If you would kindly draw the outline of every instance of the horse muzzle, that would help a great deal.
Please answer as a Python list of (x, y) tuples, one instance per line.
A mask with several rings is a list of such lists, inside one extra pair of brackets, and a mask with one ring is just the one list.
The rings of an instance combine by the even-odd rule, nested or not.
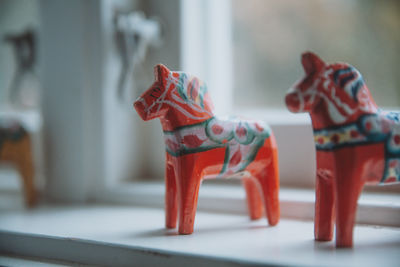
[(291, 89), (289, 93), (286, 95), (285, 100), (286, 105), (291, 112), (295, 113), (300, 111), (300, 101), (299, 97), (295, 91)]
[(147, 116), (145, 110), (145, 106), (143, 102), (142, 103), (142, 99), (139, 98), (139, 99), (134, 102), (134, 104), (133, 104), (136, 111), (141, 118), (141, 119), (145, 121), (147, 120)]

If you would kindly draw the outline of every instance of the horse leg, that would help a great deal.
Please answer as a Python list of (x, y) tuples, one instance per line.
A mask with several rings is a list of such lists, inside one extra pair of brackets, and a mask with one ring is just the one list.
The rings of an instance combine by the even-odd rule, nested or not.
[(31, 207), (35, 205), (37, 201), (37, 197), (36, 190), (35, 190), (33, 178), (34, 178), (34, 172), (31, 159), (27, 158), (21, 160), (17, 163), (17, 167), (23, 180), (24, 189), (25, 201), (28, 207)]
[(33, 207), (37, 200), (37, 195), (34, 184), (34, 167), (33, 162), (32, 147), (30, 138), (27, 136), (22, 139), (16, 142), (10, 141), (5, 142), (2, 146), (1, 150), (0, 155), (1, 160), (14, 164), (18, 171), (23, 181), (23, 189), (25, 202), (28, 207)]
[(263, 170), (256, 175), (259, 182), (261, 186), (261, 190), (263, 194), (265, 206), (265, 209), (269, 225), (275, 225), (279, 222), (280, 216), (279, 191), (279, 180), (278, 157), (277, 148), (273, 147), (270, 152), (269, 156), (271, 161)]
[(339, 157), (340, 161), (337, 159), (336, 166), (335, 186), (336, 196), (335, 194), (336, 202), (336, 247), (353, 247), (353, 230), (355, 221), (357, 206), (357, 201), (364, 185), (364, 181), (362, 178), (362, 170), (356, 167), (357, 165), (348, 157)]
[(317, 174), (316, 187), (315, 217), (314, 220), (314, 230), (315, 240), (320, 241), (328, 241), (332, 240), (333, 236), (333, 231), (334, 223), (333, 225), (334, 211), (334, 198), (333, 183), (331, 174), (323, 173), (320, 169)]
[(25, 136), (18, 144), (16, 149), (19, 151), (16, 153), (20, 155), (16, 157), (16, 162), (24, 183), (25, 201), (28, 207), (31, 207), (35, 205), (37, 201), (37, 195), (34, 184), (34, 168), (32, 148), (32, 144), (29, 137)]
[(332, 161), (331, 154), (318, 154), (321, 153), (331, 153), (329, 152), (317, 152), (317, 165), (316, 192), (315, 208), (314, 227), (314, 232), (315, 240), (320, 241), (328, 241), (332, 240), (333, 236), (334, 222), (334, 206), (335, 208), (334, 186), (333, 182), (334, 176), (332, 168), (330, 165)]
[(252, 177), (246, 177), (242, 179), (242, 180), (246, 193), (248, 209), (249, 211), (249, 215), (251, 220), (255, 220), (261, 218), (263, 214), (263, 209), (262, 198), (260, 194), (259, 185), (257, 180), (256, 180)]
[(199, 189), (201, 182), (201, 178), (200, 174), (196, 172), (195, 163), (196, 165), (196, 158), (191, 154), (182, 156), (177, 160), (177, 164), (175, 167), (179, 170), (176, 174), (176, 183), (178, 191), (179, 219), (179, 228), (178, 230), (179, 234), (192, 234), (194, 227), (194, 223), (197, 206)]
[[(165, 218), (166, 228), (174, 228), (176, 227), (178, 208), (178, 203), (176, 183), (175, 176), (174, 166), (171, 164), (167, 163), (166, 165), (166, 177), (165, 181), (166, 185), (165, 202), (165, 212), (166, 216)], [(168, 163), (168, 155), (167, 153), (167, 161)]]
[(14, 163), (23, 181), (23, 187), (25, 202), (28, 207), (33, 207), (37, 200), (37, 195), (34, 184), (34, 170), (32, 150), (32, 145), (29, 137), (25, 136), (20, 140), (16, 142), (8, 142), (3, 145), (3, 156), (4, 160), (10, 162)]

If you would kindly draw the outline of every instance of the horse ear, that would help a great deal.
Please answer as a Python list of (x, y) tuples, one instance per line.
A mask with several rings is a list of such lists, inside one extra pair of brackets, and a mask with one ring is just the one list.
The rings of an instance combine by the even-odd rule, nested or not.
[(301, 61), (306, 74), (310, 74), (320, 70), (321, 69), (325, 66), (325, 62), (315, 54), (311, 52), (306, 52), (302, 54), (302, 58)]
[(154, 67), (154, 71), (155, 81), (162, 82), (164, 76), (169, 74), (170, 70), (165, 66), (162, 64), (158, 64)]

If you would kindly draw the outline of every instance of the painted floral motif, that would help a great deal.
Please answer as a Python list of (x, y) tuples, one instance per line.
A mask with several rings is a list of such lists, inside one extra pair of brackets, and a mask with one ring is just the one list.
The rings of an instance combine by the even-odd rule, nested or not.
[(329, 150), (345, 146), (358, 144), (368, 141), (366, 136), (360, 131), (357, 124), (349, 124), (351, 125), (346, 125), (339, 128), (330, 129), (314, 130), (314, 139), (316, 146), (318, 150)]
[(195, 118), (192, 113), (199, 112), (206, 116), (211, 115), (210, 118), (198, 123), (179, 127), (172, 131), (164, 131), (164, 136), (167, 153), (177, 157), (182, 155), (206, 151), (217, 148), (225, 148), (226, 150), (223, 167), (220, 176), (229, 175), (242, 171), (253, 161), (259, 149), (264, 143), (265, 139), (269, 137), (270, 133), (269, 127), (264, 122), (247, 121), (232, 117), (224, 119), (215, 117), (208, 109), (205, 105), (210, 105), (210, 101), (206, 84), (194, 76), (189, 75), (183, 72), (169, 73), (165, 81), (171, 97), (175, 101), (171, 103), (164, 99), (167, 95), (160, 97), (159, 103), (164, 102), (175, 108), (176, 111), (188, 116), (187, 111), (192, 110), (190, 117)]
[(242, 171), (253, 161), (259, 149), (264, 143), (265, 139), (270, 136), (270, 130), (269, 126), (262, 122), (250, 121), (244, 121), (237, 118), (220, 119), (216, 117), (212, 118), (199, 124), (182, 127), (173, 131), (164, 131), (164, 138), (167, 152), (174, 156), (179, 156), (192, 153), (196, 153), (217, 148), (225, 148), (226, 150), (223, 168), (220, 175), (227, 175)]
[(388, 112), (380, 111), (379, 113), (362, 116), (357, 122), (326, 129), (314, 130), (314, 139), (317, 150), (330, 150), (337, 149), (342, 147), (374, 143), (385, 142), (386, 158), (385, 172), (381, 181), (381, 183), (390, 183), (400, 181), (400, 122), (399, 124), (400, 113), (394, 112)]

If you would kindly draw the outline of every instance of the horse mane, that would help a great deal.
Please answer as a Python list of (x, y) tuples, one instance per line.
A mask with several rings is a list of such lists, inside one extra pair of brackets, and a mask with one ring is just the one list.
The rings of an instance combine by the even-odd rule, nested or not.
[(352, 98), (356, 103), (363, 107), (364, 111), (374, 112), (379, 108), (375, 102), (366, 84), (362, 75), (356, 68), (349, 64), (343, 64), (343, 68), (334, 72), (333, 77), (334, 77), (334, 81), (339, 87), (344, 89)]
[(212, 112), (213, 106), (208, 90), (207, 85), (203, 81), (198, 78), (194, 76), (189, 75), (185, 73), (179, 73), (179, 79), (176, 88), (179, 95), (182, 100), (192, 105), (196, 105), (202, 110), (206, 112)]
[[(324, 75), (334, 83), (333, 92), (323, 90), (327, 94), (325, 99), (327, 106), (327, 110), (332, 120), (336, 123), (342, 123), (349, 119), (354, 119), (362, 113), (375, 113), (378, 108), (370, 93), (360, 72), (354, 67), (345, 63), (336, 63), (329, 65)], [(335, 90), (344, 92), (348, 99), (342, 99), (343, 94), (336, 94)], [(328, 84), (324, 82), (324, 87), (328, 88)], [(348, 102), (350, 99), (353, 103)]]

